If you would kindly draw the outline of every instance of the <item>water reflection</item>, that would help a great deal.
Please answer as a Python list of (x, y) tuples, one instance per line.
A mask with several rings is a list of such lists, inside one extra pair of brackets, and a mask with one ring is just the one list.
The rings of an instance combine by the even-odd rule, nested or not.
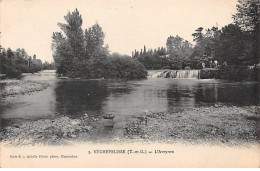
[(194, 95), (194, 91), (196, 91), (196, 87), (198, 83), (198, 80), (184, 80), (180, 79), (178, 80), (174, 80), (174, 82), (172, 82), (167, 90), (167, 94), (168, 104), (170, 110), (176, 111), (187, 108), (196, 106), (195, 105)]
[(216, 103), (220, 103), (238, 105), (255, 105), (259, 104), (259, 92), (257, 83), (238, 83), (226, 82), (215, 80), (177, 79), (155, 78), (150, 78), (146, 80), (136, 80), (132, 81), (122, 80), (58, 80), (53, 72), (46, 72), (33, 75), (24, 76), (22, 80), (52, 81), (53, 86), (41, 92), (33, 93), (33, 95), (20, 95), (13, 97), (9, 97), (0, 102), (1, 125), (8, 125), (8, 122), (14, 122), (24, 120), (35, 120), (41, 118), (47, 118), (58, 117), (61, 115), (67, 115), (71, 117), (79, 117), (86, 113), (93, 116), (98, 117), (105, 113), (117, 114), (122, 116), (133, 115), (146, 111), (159, 112), (168, 110), (172, 110), (176, 111), (187, 108), (209, 105)]
[(40, 92), (36, 92), (31, 94), (19, 95), (17, 95), (13, 97), (7, 97), (4, 101), (3, 98), (0, 102), (0, 108), (1, 124), (0, 126), (3, 127), (10, 125), (17, 122), (21, 122), (25, 120), (35, 120), (43, 118), (52, 118), (57, 117), (59, 113), (55, 110), (56, 103), (55, 98), (55, 94), (54, 89), (50, 88)]
[(198, 84), (197, 91), (196, 89), (195, 97), (196, 103), (201, 105), (210, 104), (208, 105), (213, 104), (218, 102), (226, 104), (237, 105), (255, 105), (259, 104), (258, 89), (258, 84), (256, 83), (229, 83), (219, 82), (221, 83), (211, 84)]
[(60, 113), (73, 116), (76, 117), (83, 114), (84, 113), (89, 113), (89, 111), (96, 111), (97, 113), (101, 111), (102, 105), (103, 102), (108, 95), (109, 94), (106, 83), (105, 83), (101, 81), (63, 81), (57, 83), (57, 87), (55, 88), (56, 104), (56, 110)]
[(154, 80), (153, 79), (151, 83), (148, 80), (144, 81), (128, 81), (128, 86), (130, 86), (132, 91), (127, 93), (128, 94), (122, 93), (120, 95), (116, 95), (117, 93), (118, 92), (114, 91), (110, 95), (105, 102), (103, 106), (103, 111), (114, 114), (133, 115), (140, 113), (142, 113), (145, 111), (152, 111), (157, 112), (162, 110), (163, 109), (167, 109), (167, 98), (166, 91), (165, 87), (161, 87), (155, 84)]

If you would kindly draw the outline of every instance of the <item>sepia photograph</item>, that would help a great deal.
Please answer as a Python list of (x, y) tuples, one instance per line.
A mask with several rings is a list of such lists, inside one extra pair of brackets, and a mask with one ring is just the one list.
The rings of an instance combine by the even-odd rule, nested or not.
[(44, 168), (48, 167), (71, 168), (225, 168), (260, 168), (260, 5), (260, 0), (79, 0), (0, 0), (0, 168)]

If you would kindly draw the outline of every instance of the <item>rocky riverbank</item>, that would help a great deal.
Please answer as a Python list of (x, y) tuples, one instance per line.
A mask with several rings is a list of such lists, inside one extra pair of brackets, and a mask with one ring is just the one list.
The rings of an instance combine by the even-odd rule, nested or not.
[(52, 85), (48, 82), (44, 81), (29, 81), (14, 80), (8, 79), (10, 80), (0, 80), (0, 98), (4, 98), (8, 96), (10, 96), (22, 94), (29, 94), (34, 92), (41, 91)]
[(243, 107), (229, 106), (222, 106), (216, 105), (214, 106), (189, 109), (176, 113), (172, 112), (152, 113), (147, 113), (144, 115), (137, 117), (133, 117), (131, 121), (124, 128), (124, 134), (129, 139), (140, 139), (144, 141), (173, 142), (180, 141), (190, 143), (225, 143), (227, 144), (260, 143), (260, 107), (258, 106)]
[(7, 127), (1, 130), (2, 142), (8, 145), (16, 146), (25, 145), (55, 145), (68, 144), (79, 141), (86, 142), (92, 142), (90, 135), (99, 136), (98, 142), (103, 143), (143, 142), (154, 142), (171, 143), (175, 142), (188, 143), (201, 143), (239, 145), (251, 143), (256, 144), (260, 143), (260, 106), (239, 107), (235, 106), (224, 106), (216, 105), (209, 107), (192, 108), (178, 112), (169, 111), (158, 113), (147, 112), (138, 116), (134, 116), (119, 124), (122, 126), (116, 128), (113, 134), (113, 127), (109, 133), (109, 138), (104, 135), (103, 138), (101, 133), (105, 126), (102, 120), (86, 115), (77, 119), (73, 119), (65, 116), (52, 119), (43, 119), (35, 121), (31, 121), (25, 122), (20, 125), (15, 125)]
[(1, 130), (1, 134), (2, 140), (6, 145), (18, 146), (31, 145), (57, 145), (68, 144), (69, 141), (73, 139), (80, 139), (79, 133), (91, 131), (92, 127), (88, 124), (89, 119), (87, 117), (83, 117), (78, 119), (72, 119), (68, 117), (64, 116), (63, 117), (52, 119), (43, 119), (35, 121), (29, 121), (24, 123), (20, 125), (15, 125), (7, 127)]

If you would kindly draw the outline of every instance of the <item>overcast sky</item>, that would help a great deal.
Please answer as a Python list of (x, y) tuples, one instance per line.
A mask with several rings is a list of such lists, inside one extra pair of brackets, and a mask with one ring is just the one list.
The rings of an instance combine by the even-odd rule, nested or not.
[(2, 0), (1, 5), (0, 27), (1, 31), (1, 45), (6, 48), (10, 47), (12, 49), (23, 48), (31, 55), (36, 54), (39, 59), (50, 61), (53, 60), (51, 48), (51, 37), (53, 32), (60, 31), (57, 25), (58, 22), (64, 22), (64, 17), (68, 11), (73, 11), (76, 7), (82, 15), (83, 21), (83, 30), (98, 22), (102, 28), (106, 35), (105, 39), (105, 43), (109, 45), (110, 52), (117, 52), (130, 55), (134, 49), (140, 50), (145, 44), (147, 48), (156, 48), (159, 46), (166, 46), (166, 40), (169, 35), (177, 35), (193, 43), (191, 35), (195, 29), (201, 26), (205, 28), (210, 28), (218, 23), (219, 28), (232, 22), (232, 16), (236, 11), (236, 6), (237, 0), (54, 0)]

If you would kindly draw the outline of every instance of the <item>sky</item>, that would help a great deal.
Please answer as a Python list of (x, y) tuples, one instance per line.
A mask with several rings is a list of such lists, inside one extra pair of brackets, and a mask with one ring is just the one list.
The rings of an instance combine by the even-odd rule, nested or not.
[(9, 47), (13, 50), (19, 48), (23, 48), (31, 55), (36, 54), (37, 58), (43, 61), (52, 61), (51, 38), (53, 32), (61, 31), (57, 25), (58, 22), (65, 23), (64, 17), (68, 12), (78, 8), (83, 20), (83, 29), (88, 28), (97, 22), (99, 23), (105, 33), (105, 44), (109, 44), (109, 49), (111, 53), (116, 52), (129, 55), (136, 49), (139, 50), (146, 44), (146, 48), (156, 48), (159, 46), (166, 46), (166, 40), (170, 35), (174, 36), (178, 35), (194, 44), (191, 34), (199, 27), (210, 28), (217, 25), (220, 28), (228, 24), (232, 23), (232, 14), (236, 14), (236, 6), (237, 0), (54, 0), (0, 0), (0, 17), (1, 45), (5, 48)]

